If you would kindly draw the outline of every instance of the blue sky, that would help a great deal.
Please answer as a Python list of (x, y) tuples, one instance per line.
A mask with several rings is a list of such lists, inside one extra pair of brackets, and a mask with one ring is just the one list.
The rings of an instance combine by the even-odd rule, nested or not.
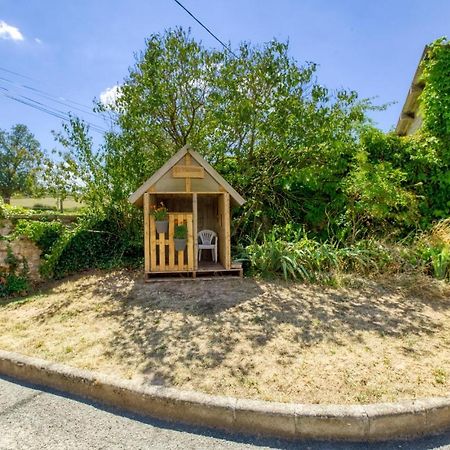
[[(275, 38), (291, 41), (291, 54), (298, 62), (313, 61), (319, 64), (319, 81), (332, 88), (353, 88), (363, 97), (377, 97), (377, 103), (396, 101), (387, 111), (374, 113), (373, 118), (382, 129), (388, 130), (394, 127), (424, 45), (438, 37), (450, 34), (450, 0), (407, 1), (305, 0), (180, 0), (224, 41), (230, 41), (233, 46), (244, 40), (259, 43)], [(27, 96), (38, 99), (33, 92), (21, 86), (25, 85), (86, 105), (92, 105), (92, 99), (121, 81), (134, 61), (134, 54), (144, 48), (144, 39), (152, 33), (179, 26), (190, 27), (194, 36), (209, 46), (220, 46), (172, 0), (79, 0), (75, 1), (37, 0), (0, 0), (0, 67), (30, 77), (26, 78), (0, 70), (0, 111), (0, 128), (5, 129), (16, 123), (26, 123), (47, 150), (55, 146), (50, 130), (60, 130), (61, 120), (35, 110), (4, 97), (2, 93)], [(101, 121), (88, 115), (82, 116), (100, 125), (105, 126)], [(39, 98), (44, 104), (52, 104), (49, 99)], [(65, 106), (53, 104), (57, 108), (68, 110)]]

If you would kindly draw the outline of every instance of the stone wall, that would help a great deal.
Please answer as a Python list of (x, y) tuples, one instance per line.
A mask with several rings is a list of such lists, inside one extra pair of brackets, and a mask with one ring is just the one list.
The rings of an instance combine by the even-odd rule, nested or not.
[[(0, 269), (6, 270), (7, 266), (4, 259), (7, 257), (8, 247), (10, 247), (15, 257), (16, 257), (21, 261), (24, 257), (27, 262), (29, 271), (29, 278), (34, 281), (40, 281), (40, 276), (39, 269), (41, 261), (40, 259), (41, 251), (32, 241), (25, 237), (21, 237), (11, 241), (7, 240), (0, 240)], [(10, 234), (14, 228), (11, 221), (3, 219), (4, 220), (0, 220), (0, 236), (6, 236)]]
[(5, 236), (11, 233), (13, 229), (13, 225), (11, 221), (9, 220), (4, 219), (0, 219), (0, 236)]

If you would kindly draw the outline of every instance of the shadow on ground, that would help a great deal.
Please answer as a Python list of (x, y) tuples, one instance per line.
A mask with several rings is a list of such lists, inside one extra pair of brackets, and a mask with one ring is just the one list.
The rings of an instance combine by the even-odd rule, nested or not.
[(113, 316), (120, 325), (111, 342), (111, 351), (128, 360), (138, 353), (149, 363), (140, 368), (153, 384), (172, 384), (176, 365), (182, 365), (191, 370), (198, 368), (213, 368), (220, 365), (244, 339), (255, 352), (275, 339), (282, 328), (289, 327), (292, 341), (302, 348), (326, 341), (341, 346), (343, 338), (360, 341), (363, 332), (368, 331), (387, 337), (400, 337), (408, 335), (426, 335), (437, 331), (443, 326), (429, 315), (429, 310), (448, 308), (449, 301), (430, 286), (427, 295), (418, 295), (414, 282), (399, 287), (367, 282), (364, 286), (357, 289), (340, 290), (323, 287), (275, 282), (263, 284), (251, 279), (233, 280), (171, 282), (145, 284), (139, 275), (107, 274), (94, 288), (95, 294), (107, 298), (114, 306), (106, 312), (98, 311), (100, 316)]

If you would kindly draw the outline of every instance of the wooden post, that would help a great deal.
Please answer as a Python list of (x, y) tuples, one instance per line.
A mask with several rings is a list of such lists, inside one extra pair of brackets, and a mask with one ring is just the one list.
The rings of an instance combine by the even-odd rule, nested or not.
[(193, 241), (194, 239), (193, 245), (194, 253), (193, 251), (194, 263), (194, 270), (198, 270), (198, 239), (197, 235), (198, 231), (198, 200), (197, 193), (193, 193), (193, 209), (192, 207), (193, 214)]
[(230, 218), (230, 197), (229, 193), (223, 193), (223, 220), (224, 236), (224, 240), (223, 245), (225, 245), (225, 256), (224, 265), (227, 270), (231, 268), (231, 241)]
[[(190, 177), (186, 177), (185, 180), (185, 190), (186, 192), (190, 192), (191, 190), (191, 179)], [(185, 165), (188, 166), (190, 165), (191, 161), (191, 157), (189, 153), (186, 153), (185, 158)]]
[(187, 237), (187, 269), (190, 271), (194, 270), (194, 247), (193, 222), (193, 218), (192, 214), (186, 214), (188, 234)]
[[(184, 269), (184, 251), (182, 250), (180, 251), (178, 251), (178, 270), (180, 270), (180, 271)], [(178, 225), (182, 225), (184, 222), (184, 216), (183, 214), (179, 214), (178, 217)]]
[(144, 206), (144, 265), (146, 273), (150, 272), (150, 198), (148, 193), (145, 193), (143, 198)]
[(169, 254), (169, 270), (174, 270), (175, 268), (175, 260), (174, 239), (174, 215), (169, 213), (169, 232), (168, 236)]
[[(149, 217), (150, 221), (150, 271), (156, 271), (156, 229), (154, 216)], [(149, 205), (152, 206), (156, 204), (156, 199), (154, 194), (149, 194)]]
[(159, 233), (159, 269), (160, 271), (164, 271), (166, 270), (165, 251), (165, 233)]

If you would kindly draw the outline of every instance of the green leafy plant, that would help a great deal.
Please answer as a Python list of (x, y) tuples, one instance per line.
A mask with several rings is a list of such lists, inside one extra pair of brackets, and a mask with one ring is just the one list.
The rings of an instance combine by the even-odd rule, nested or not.
[[(7, 255), (4, 261), (6, 265), (6, 269), (0, 270), (0, 297), (6, 297), (24, 293), (29, 289), (30, 285), (28, 277), (29, 268), (27, 262), (24, 258), (21, 260), (14, 255), (10, 246), (7, 246)], [(23, 266), (19, 269), (20, 265)]]
[(426, 55), (422, 63), (422, 76), (425, 86), (420, 98), (424, 123), (424, 127), (433, 135), (437, 137), (442, 138), (450, 136), (450, 115), (448, 111), (448, 106), (450, 103), (450, 85), (448, 78), (450, 63), (450, 43), (446, 37), (441, 37), (426, 47)]
[(17, 124), (8, 132), (0, 129), (0, 195), (5, 203), (10, 203), (12, 195), (19, 192), (24, 193), (30, 193), (36, 188), (37, 176), (44, 155), (40, 148), (40, 144), (29, 130), (26, 125), (21, 124)]
[(168, 209), (165, 206), (163, 202), (161, 202), (159, 206), (153, 205), (152, 204), (151, 213), (154, 217), (156, 221), (163, 221), (167, 220), (168, 213)]
[(26, 220), (22, 219), (17, 221), (14, 232), (14, 236), (22, 235), (27, 237), (34, 242), (42, 251), (45, 256), (50, 253), (53, 246), (63, 233), (65, 229), (64, 225), (58, 221), (52, 221), (48, 222), (46, 221)]
[(52, 247), (50, 254), (46, 258), (41, 267), (41, 273), (46, 277), (60, 278), (75, 272), (93, 268), (108, 268), (140, 264), (142, 257), (142, 230), (143, 226), (141, 213), (124, 219), (121, 211), (117, 211), (112, 207), (102, 216), (85, 214), (74, 229), (66, 229)]
[(445, 246), (437, 253), (431, 255), (431, 259), (433, 268), (433, 273), (435, 277), (442, 280), (445, 279), (450, 279), (450, 247)]
[[(403, 270), (411, 265), (406, 255), (400, 252), (395, 248), (389, 247), (373, 240), (361, 240), (349, 245), (340, 242), (322, 241), (309, 237), (301, 228), (296, 231), (291, 227), (276, 227), (264, 235), (261, 242), (254, 241), (245, 248), (246, 255), (250, 262), (252, 271), (265, 277), (280, 276), (287, 279), (315, 282), (332, 283), (336, 275), (340, 273), (354, 273), (365, 275)], [(282, 235), (286, 230), (286, 236)]]
[(174, 238), (177, 239), (186, 239), (187, 237), (187, 226), (184, 224), (180, 224), (182, 225), (177, 225), (174, 230)]

